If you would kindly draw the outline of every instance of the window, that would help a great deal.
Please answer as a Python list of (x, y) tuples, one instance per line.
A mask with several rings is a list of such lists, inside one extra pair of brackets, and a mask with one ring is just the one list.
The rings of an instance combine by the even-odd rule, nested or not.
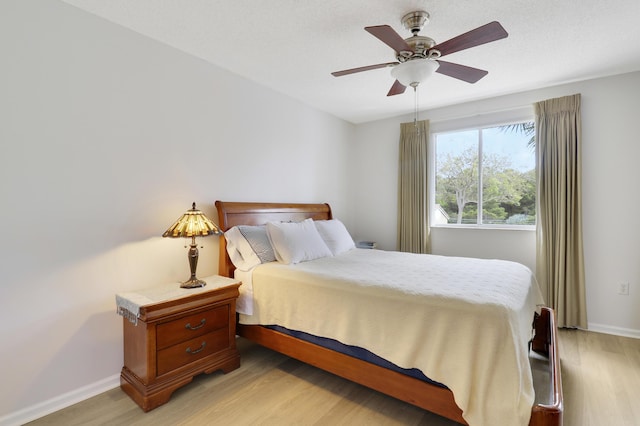
[(521, 121), (497, 126), (434, 133), (435, 149), (435, 210), (432, 216), (434, 225), (441, 224), (510, 226), (535, 225), (536, 200), (535, 161), (535, 125), (533, 121)]

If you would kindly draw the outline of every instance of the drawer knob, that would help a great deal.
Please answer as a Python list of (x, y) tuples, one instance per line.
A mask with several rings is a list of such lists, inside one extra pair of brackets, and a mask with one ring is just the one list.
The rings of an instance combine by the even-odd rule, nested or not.
[(205, 348), (207, 342), (203, 341), (200, 348), (193, 350), (189, 347), (187, 347), (186, 352), (190, 354), (196, 354), (200, 352)]
[(194, 327), (189, 323), (188, 322), (185, 326), (186, 329), (192, 330), (196, 330), (201, 328), (205, 325), (206, 321), (206, 320), (204, 317), (200, 322), (200, 324)]

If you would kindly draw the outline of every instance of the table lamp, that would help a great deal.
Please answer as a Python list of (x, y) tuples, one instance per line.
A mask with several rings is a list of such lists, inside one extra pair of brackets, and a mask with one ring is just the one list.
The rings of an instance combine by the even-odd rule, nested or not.
[(197, 245), (195, 240), (196, 236), (221, 235), (222, 233), (219, 227), (204, 215), (200, 210), (196, 209), (196, 203), (193, 201), (192, 208), (185, 213), (168, 229), (164, 232), (163, 237), (182, 238), (187, 238), (191, 236), (192, 240), (188, 254), (191, 276), (188, 280), (182, 283), (180, 287), (185, 288), (193, 288), (202, 287), (206, 285), (205, 281), (196, 278), (196, 269), (199, 255)]

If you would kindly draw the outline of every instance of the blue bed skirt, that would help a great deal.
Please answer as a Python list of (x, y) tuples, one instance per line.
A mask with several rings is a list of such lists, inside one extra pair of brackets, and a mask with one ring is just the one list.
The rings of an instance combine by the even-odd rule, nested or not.
[(353, 357), (373, 364), (435, 385), (446, 388), (446, 386), (430, 379), (419, 370), (415, 368), (407, 369), (398, 366), (361, 347), (346, 345), (336, 340), (317, 336), (300, 331), (291, 330), (281, 326), (273, 325), (269, 325), (268, 328), (310, 343)]

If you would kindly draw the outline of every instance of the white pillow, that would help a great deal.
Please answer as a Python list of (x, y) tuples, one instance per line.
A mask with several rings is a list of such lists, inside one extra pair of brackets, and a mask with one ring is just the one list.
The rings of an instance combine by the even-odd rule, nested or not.
[(265, 225), (257, 226), (240, 225), (233, 227), (226, 231), (224, 235), (227, 242), (226, 248), (232, 262), (238, 270), (247, 271), (262, 263), (272, 262), (276, 260), (275, 254), (268, 237)]
[(332, 256), (331, 252), (320, 236), (314, 224), (312, 219), (307, 219), (301, 222), (270, 222), (266, 224), (268, 237), (274, 249), (276, 259), (282, 263), (291, 264), (307, 261), (323, 257)]
[(335, 256), (355, 248), (355, 243), (343, 223), (340, 220), (335, 219), (331, 220), (319, 220), (314, 222), (320, 235), (334, 256)]

